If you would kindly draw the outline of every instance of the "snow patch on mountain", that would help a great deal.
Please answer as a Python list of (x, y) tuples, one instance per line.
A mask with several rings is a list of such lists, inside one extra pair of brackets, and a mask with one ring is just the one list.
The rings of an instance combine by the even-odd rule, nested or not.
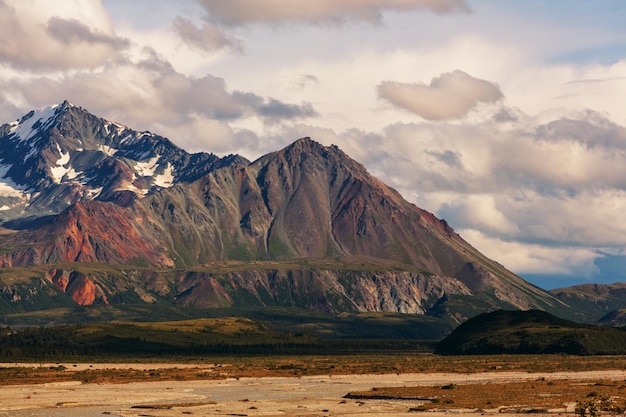
[(109, 156), (114, 156), (117, 151), (117, 149), (111, 147), (106, 145), (99, 145), (98, 148), (98, 150), (104, 153)]
[(0, 196), (5, 197), (23, 197), (23, 191), (20, 190), (15, 187), (15, 184), (10, 181), (5, 181), (7, 180), (4, 179), (0, 180)]
[(28, 140), (41, 130), (47, 128), (50, 122), (54, 121), (54, 116), (56, 115), (56, 111), (59, 105), (53, 105), (40, 110), (34, 110), (29, 113), (20, 120), (12, 123), (10, 133), (17, 139), (21, 141), (26, 141)]
[(129, 140), (129, 139), (134, 136), (131, 134), (127, 134), (119, 140), (119, 144), (123, 144)]
[(137, 178), (135, 174), (133, 174), (133, 180), (125, 189), (133, 192), (139, 196), (143, 197), (147, 195), (150, 189), (146, 188), (142, 188), (136, 187), (134, 183)]
[(27, 160), (34, 156), (38, 154), (39, 150), (32, 144), (30, 146), (30, 151), (25, 155), (23, 160), (25, 164), (27, 161)]
[(90, 181), (96, 178), (92, 176), (82, 176), (79, 181), (79, 183), (85, 186), (88, 186), (89, 181)]
[(103, 187), (97, 187), (99, 188), (92, 189), (88, 189), (87, 191), (87, 195), (89, 199), (94, 199), (98, 197), (101, 193), (103, 189)]
[(143, 162), (137, 162), (135, 166), (136, 172), (141, 176), (153, 176), (158, 166), (158, 162), (160, 158), (160, 154), (148, 160)]
[(103, 127), (106, 134), (109, 135), (114, 132), (118, 135), (120, 135), (126, 128), (127, 127), (123, 125), (115, 122), (106, 122)]
[(144, 132), (136, 132), (133, 134), (128, 134), (121, 138), (119, 142), (121, 144), (127, 145), (131, 145), (138, 141), (140, 139), (146, 138), (150, 139), (156, 136), (150, 132), (146, 131)]
[(71, 168), (64, 166), (69, 163), (70, 159), (70, 152), (63, 153), (59, 145), (57, 143), (57, 149), (61, 157), (56, 161), (56, 166), (50, 168), (51, 174), (53, 179), (56, 183), (60, 183), (64, 176), (70, 172)]
[(166, 167), (163, 173), (158, 175), (154, 177), (154, 184), (158, 186), (166, 188), (172, 186), (174, 182), (174, 167), (168, 162)]
[(69, 180), (74, 180), (80, 176), (84, 174), (83, 173), (82, 171), (75, 171), (73, 167), (69, 167), (67, 173), (65, 174), (65, 178), (67, 178)]
[(9, 164), (5, 164), (0, 166), (0, 196), (5, 197), (24, 197), (24, 193), (22, 189), (10, 179), (6, 177), (7, 171), (13, 166)]

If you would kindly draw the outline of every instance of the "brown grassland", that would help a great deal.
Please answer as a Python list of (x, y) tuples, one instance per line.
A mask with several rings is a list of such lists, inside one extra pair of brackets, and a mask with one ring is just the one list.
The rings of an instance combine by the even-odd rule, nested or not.
[[(275, 376), (284, 377), (322, 375), (379, 374), (396, 373), (475, 373), (497, 371), (549, 372), (570, 371), (626, 370), (626, 356), (583, 356), (557, 355), (496, 355), (474, 356), (450, 356), (401, 354), (397, 355), (376, 355), (361, 354), (355, 355), (321, 356), (245, 356), (240, 357), (222, 356), (210, 358), (143, 358), (140, 363), (151, 363), (150, 367), (146, 369), (116, 367), (108, 368), (96, 367), (76, 369), (67, 365), (41, 366), (37, 363), (12, 367), (9, 363), (0, 368), (0, 385), (73, 381), (104, 383), (125, 383), (142, 381), (193, 380)], [(177, 363), (186, 365), (183, 367), (170, 366)], [(121, 359), (119, 363), (132, 363)], [(168, 366), (160, 365), (167, 362)]]
[(626, 404), (626, 382), (610, 380), (584, 381), (561, 379), (548, 379), (542, 377), (532, 381), (491, 383), (451, 384), (436, 386), (374, 388), (370, 391), (352, 392), (347, 397), (356, 399), (426, 400), (424, 404), (414, 409), (414, 411), (422, 411), (442, 409), (489, 409), (498, 408), (513, 411), (537, 412), (563, 408), (565, 404), (583, 401), (605, 402), (622, 415)]

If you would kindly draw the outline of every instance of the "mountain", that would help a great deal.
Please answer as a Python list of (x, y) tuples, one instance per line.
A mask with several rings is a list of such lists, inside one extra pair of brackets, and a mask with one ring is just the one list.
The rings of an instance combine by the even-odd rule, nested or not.
[(612, 311), (601, 318), (598, 322), (602, 324), (611, 326), (616, 327), (626, 327), (626, 309), (620, 307), (620, 309)]
[(626, 353), (626, 331), (609, 327), (585, 325), (556, 317), (546, 312), (534, 310), (524, 311), (511, 311), (499, 310), (489, 313), (485, 313), (470, 319), (458, 327), (437, 345), (435, 353), (448, 355), (505, 354), (548, 354), (561, 353), (581, 355), (608, 354), (617, 354), (621, 355)]
[[(532, 285), (486, 257), (461, 238), (446, 222), (406, 201), (400, 194), (369, 174), (366, 169), (335, 146), (326, 147), (306, 137), (284, 148), (251, 162), (234, 155), (222, 159), (210, 154), (187, 154), (166, 139), (148, 132), (139, 133), (92, 115), (81, 108), (66, 103), (30, 113), (17, 122), (0, 127), (0, 154), (5, 192), (6, 220), (0, 234), (0, 288), (5, 312), (27, 311), (53, 303), (106, 304), (147, 302), (206, 308), (260, 306), (298, 307), (325, 313), (380, 311), (419, 314), (458, 323), (477, 314), (501, 308), (540, 309), (562, 314), (569, 306), (551, 294)], [(50, 215), (34, 219), (23, 217), (43, 213)]]
[(57, 213), (77, 202), (90, 200), (111, 201), (124, 204), (137, 196), (141, 197), (181, 182), (189, 182), (201, 177), (215, 168), (237, 162), (247, 163), (246, 159), (236, 156), (222, 158), (206, 153), (189, 154), (165, 138), (148, 132), (137, 132), (117, 123), (109, 122), (65, 101), (61, 104), (30, 112), (17, 121), (0, 126), (0, 220), (6, 220)]
[[(280, 151), (269, 154), (246, 166), (231, 166), (212, 172), (189, 186), (172, 187), (140, 201), (174, 238), (178, 259), (185, 261), (186, 266), (216, 260), (235, 259), (280, 260), (308, 258), (364, 259), (367, 263), (374, 259), (384, 259), (418, 272), (423, 280), (440, 281), (437, 301), (443, 316), (448, 305), (459, 304), (455, 309), (473, 310), (468, 299), (472, 296), (482, 296), (481, 304), (489, 303), (493, 306), (557, 308), (562, 304), (482, 255), (456, 234), (448, 224), (405, 200), (397, 192), (370, 175), (363, 166), (350, 158), (335, 146), (325, 147), (305, 137)], [(341, 285), (340, 294), (361, 291)], [(433, 296), (417, 290), (418, 298)], [(420, 306), (419, 311), (431, 308), (434, 304)], [(380, 286), (371, 282), (363, 285)]]
[(626, 283), (616, 283), (612, 284), (586, 284), (551, 290), (550, 293), (560, 300), (574, 308), (573, 317), (581, 321), (594, 322), (599, 321), (603, 322), (609, 319), (604, 319), (605, 316), (611, 316), (618, 317), (618, 310), (623, 309), (626, 305)]

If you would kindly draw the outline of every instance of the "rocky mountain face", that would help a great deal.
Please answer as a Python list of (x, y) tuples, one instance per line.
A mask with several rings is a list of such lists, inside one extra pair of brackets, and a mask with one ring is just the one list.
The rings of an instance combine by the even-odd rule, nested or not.
[(456, 280), (425, 276), (420, 273), (383, 271), (379, 272), (326, 270), (288, 269), (290, 270), (255, 270), (231, 272), (219, 275), (209, 271), (189, 272), (179, 276), (176, 298), (176, 303), (180, 305), (199, 307), (225, 307), (235, 304), (242, 304), (278, 306), (303, 307), (315, 311), (335, 314), (343, 312), (395, 312), (409, 314), (427, 314), (428, 308), (448, 292), (452, 293), (469, 294), (468, 289)]
[[(533, 286), (475, 250), (444, 221), (404, 200), (400, 194), (369, 174), (366, 169), (335, 146), (325, 147), (307, 137), (251, 163), (236, 155), (221, 159), (211, 154), (187, 154), (166, 139), (147, 132), (140, 133), (93, 116), (79, 108), (67, 103), (29, 114), (17, 122), (0, 127), (0, 158), (3, 179), (5, 228), (0, 236), (0, 264), (7, 269), (30, 268), (41, 272), (34, 285), (53, 289), (41, 291), (82, 304), (125, 302), (163, 302), (200, 307), (258, 305), (296, 306), (331, 313), (346, 311), (387, 311), (431, 315), (461, 321), (476, 314), (500, 308), (541, 309), (558, 312), (568, 305), (547, 292)], [(0, 275), (2, 292), (14, 295), (14, 288)], [(53, 213), (48, 216), (26, 221), (18, 219), (33, 213)], [(81, 273), (83, 263), (103, 266)], [(244, 262), (244, 267), (228, 269), (231, 262)], [(332, 267), (318, 264), (332, 259)], [(298, 265), (285, 266), (297, 259)]]
[(1, 244), (5, 252), (0, 257), (0, 267), (24, 267), (61, 262), (86, 262), (112, 264), (127, 264), (144, 260), (155, 267), (173, 267), (175, 262), (168, 256), (168, 251), (162, 244), (163, 235), (158, 233), (142, 214), (111, 202), (86, 201), (74, 204), (59, 214), (51, 217), (35, 228), (18, 231), (5, 237)]

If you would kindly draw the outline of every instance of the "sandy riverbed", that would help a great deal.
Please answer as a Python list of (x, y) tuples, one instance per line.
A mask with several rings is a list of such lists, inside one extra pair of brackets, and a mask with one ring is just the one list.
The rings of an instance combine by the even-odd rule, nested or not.
[[(524, 372), (485, 372), (470, 374), (455, 374), (451, 373), (315, 376), (286, 378), (274, 377), (195, 381), (142, 382), (124, 384), (94, 384), (75, 382), (4, 386), (0, 388), (0, 416), (48, 416), (81, 417), (109, 415), (114, 416), (161, 416), (165, 417), (186, 415), (207, 416), (333, 416), (349, 417), (366, 416), (417, 416), (408, 410), (419, 405), (418, 401), (354, 400), (342, 398), (347, 392), (368, 390), (374, 387), (458, 384), (468, 382), (498, 382), (533, 380), (539, 378), (589, 380), (601, 378), (626, 381), (626, 371), (594, 371), (589, 372), (528, 373)], [(144, 369), (174, 367), (181, 368), (182, 364), (77, 364), (73, 369), (102, 368), (129, 368)], [(471, 417), (482, 413), (467, 411), (466, 416)], [(428, 412), (428, 416), (434, 417), (445, 413)], [(34, 366), (8, 363), (0, 366)], [(75, 364), (62, 364), (69, 368)], [(498, 410), (485, 410), (489, 414)]]

